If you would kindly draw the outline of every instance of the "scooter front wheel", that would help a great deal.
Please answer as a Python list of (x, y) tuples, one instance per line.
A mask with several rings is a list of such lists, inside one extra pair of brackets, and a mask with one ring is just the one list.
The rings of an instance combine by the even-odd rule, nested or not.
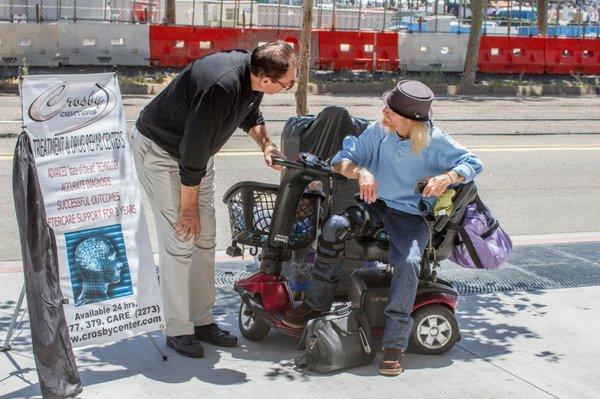
[(423, 354), (436, 355), (444, 353), (453, 347), (460, 337), (458, 324), (454, 315), (449, 309), (441, 305), (429, 305), (415, 311), (412, 317), (414, 321), (410, 338), (409, 347), (412, 351)]
[(261, 340), (267, 336), (271, 328), (268, 322), (267, 322), (250, 309), (246, 303), (242, 301), (238, 314), (238, 324), (241, 334), (247, 339), (255, 341)]

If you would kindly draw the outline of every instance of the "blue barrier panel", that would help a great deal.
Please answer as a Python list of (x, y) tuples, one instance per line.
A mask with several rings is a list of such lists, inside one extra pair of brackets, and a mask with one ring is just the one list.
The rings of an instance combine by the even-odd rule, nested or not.
[(408, 32), (417, 33), (427, 33), (427, 25), (424, 21), (420, 24), (417, 22), (412, 22), (414, 23), (410, 23), (406, 24), (406, 29)]
[[(551, 37), (555, 36), (570, 37), (581, 37), (585, 34), (586, 37), (592, 37), (598, 35), (598, 26), (592, 26), (549, 26), (548, 29), (548, 34), (547, 36)], [(519, 36), (538, 36), (538, 31), (537, 27), (531, 26), (533, 27), (519, 27)]]

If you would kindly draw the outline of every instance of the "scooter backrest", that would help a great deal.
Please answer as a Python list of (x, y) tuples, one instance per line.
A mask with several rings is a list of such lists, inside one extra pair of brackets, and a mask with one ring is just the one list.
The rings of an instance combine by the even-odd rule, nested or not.
[(475, 201), (477, 194), (477, 188), (473, 181), (468, 183), (460, 185), (455, 188), (456, 192), (453, 198), (453, 209), (451, 215), (445, 215), (432, 222), (433, 246), (435, 250), (435, 259), (440, 260), (447, 259), (452, 252), (457, 238), (457, 230), (445, 228), (449, 222), (460, 224), (465, 214), (468, 205)]

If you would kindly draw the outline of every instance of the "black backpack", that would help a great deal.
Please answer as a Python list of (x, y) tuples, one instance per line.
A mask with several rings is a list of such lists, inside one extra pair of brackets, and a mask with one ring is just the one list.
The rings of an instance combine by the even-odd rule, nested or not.
[(299, 346), (304, 349), (304, 353), (294, 360), (298, 368), (305, 368), (321, 373), (326, 373), (350, 367), (354, 367), (368, 364), (372, 362), (375, 356), (375, 351), (372, 344), (370, 326), (365, 314), (362, 310), (348, 306), (321, 317), (309, 321), (306, 327)]

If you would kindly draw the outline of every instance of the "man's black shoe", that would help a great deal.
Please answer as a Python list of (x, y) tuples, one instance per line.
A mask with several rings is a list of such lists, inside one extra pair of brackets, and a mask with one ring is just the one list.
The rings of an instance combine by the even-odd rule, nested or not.
[(197, 326), (194, 328), (195, 332), (195, 338), (198, 340), (207, 342), (217, 346), (232, 347), (237, 346), (238, 339), (228, 331), (220, 329), (217, 324), (213, 323), (212, 324), (201, 326)]
[(203, 357), (204, 353), (203, 347), (201, 343), (196, 339), (194, 335), (183, 335), (179, 336), (167, 336), (166, 341), (167, 346), (172, 348), (179, 354), (183, 356), (195, 358)]

